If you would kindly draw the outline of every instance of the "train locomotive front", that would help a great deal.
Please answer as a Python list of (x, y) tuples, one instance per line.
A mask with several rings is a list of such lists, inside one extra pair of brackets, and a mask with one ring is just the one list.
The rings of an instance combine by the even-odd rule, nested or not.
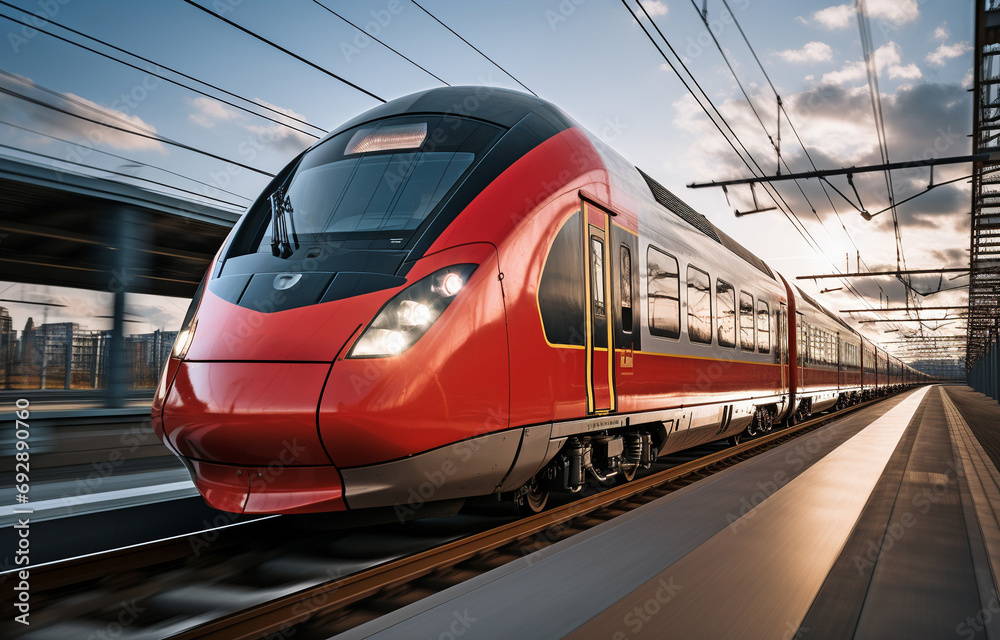
[[(547, 431), (534, 427), (512, 427), (510, 341), (526, 339), (508, 328), (507, 298), (524, 283), (505, 281), (506, 260), (541, 263), (527, 220), (551, 194), (579, 185), (602, 184), (603, 166), (588, 137), (554, 106), (522, 94), (498, 89), (445, 88), (401, 98), (358, 116), (303, 153), (279, 173), (236, 225), (211, 264), (187, 314), (155, 396), (152, 419), (157, 434), (186, 465), (206, 502), (217, 509), (240, 513), (310, 513), (430, 503), (522, 489), (554, 455)], [(535, 382), (521, 371), (521, 386)], [(545, 399), (559, 396), (543, 388)]]

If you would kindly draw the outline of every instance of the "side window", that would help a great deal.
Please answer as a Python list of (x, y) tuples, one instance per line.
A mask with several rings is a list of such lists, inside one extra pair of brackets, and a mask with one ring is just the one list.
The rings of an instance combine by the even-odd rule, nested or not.
[(718, 345), (724, 347), (735, 347), (736, 337), (736, 300), (734, 287), (728, 283), (717, 279), (716, 286), (716, 291), (718, 314)]
[(542, 272), (538, 287), (538, 303), (546, 338), (552, 344), (584, 346), (586, 333), (586, 269), (580, 267), (586, 262), (585, 245), (580, 241), (583, 234), (582, 214), (578, 211), (570, 216), (554, 238)]
[(711, 282), (708, 273), (689, 265), (687, 272), (687, 290), (688, 334), (690, 341), (696, 343), (711, 344), (712, 340)]
[(606, 315), (604, 283), (604, 268), (603, 245), (603, 241), (595, 236), (591, 236), (591, 272), (592, 294), (594, 305), (594, 311), (597, 316), (602, 317)]
[(757, 317), (757, 332), (758, 336), (757, 343), (757, 348), (760, 353), (770, 353), (770, 325), (769, 306), (764, 300), (758, 300)]
[(752, 295), (742, 291), (740, 293), (740, 333), (741, 347), (743, 351), (751, 352), (755, 351), (754, 325), (754, 301)]
[(651, 246), (647, 249), (647, 274), (648, 320), (651, 335), (672, 338), (678, 338), (680, 334), (679, 271), (677, 259)]
[(627, 246), (621, 244), (621, 258), (620, 263), (621, 285), (621, 312), (622, 328), (625, 333), (631, 333), (633, 325), (632, 304), (632, 274), (630, 250)]

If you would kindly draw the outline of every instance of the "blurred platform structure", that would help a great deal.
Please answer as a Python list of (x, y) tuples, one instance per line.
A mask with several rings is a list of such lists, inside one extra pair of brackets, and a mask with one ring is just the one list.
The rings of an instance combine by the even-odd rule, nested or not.
[(903, 393), (696, 483), (606, 523), (349, 631), (338, 638), (459, 637), (465, 639), (503, 637), (546, 638), (737, 638), (1000, 638), (997, 590), (1000, 579), (1000, 475), (994, 462), (1000, 455), (1000, 410), (994, 401), (966, 387), (929, 386)]
[[(976, 162), (973, 167), (972, 192), (969, 301), (966, 363), (970, 387), (1000, 400), (1000, 186), (1000, 162)], [(1000, 0), (976, 0), (974, 68), (972, 153), (1000, 151)]]
[[(0, 264), (4, 280), (29, 284), (69, 287), (113, 293), (109, 336), (106, 390), (103, 399), (107, 407), (124, 407), (129, 396), (125, 365), (125, 297), (128, 292), (192, 298), (205, 269), (239, 214), (129, 185), (0, 157)], [(68, 381), (71, 367), (64, 367)], [(26, 392), (7, 392), (22, 397)], [(66, 348), (72, 353), (72, 339)]]

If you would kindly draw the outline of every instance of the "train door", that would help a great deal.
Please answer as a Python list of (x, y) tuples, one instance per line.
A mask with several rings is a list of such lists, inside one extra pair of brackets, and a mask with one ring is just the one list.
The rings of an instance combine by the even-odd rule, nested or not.
[(787, 308), (785, 302), (779, 303), (777, 348), (779, 362), (781, 390), (783, 394), (789, 387), (789, 374), (788, 370), (789, 358), (788, 325), (788, 321)]
[(614, 373), (614, 353), (612, 332), (613, 324), (610, 320), (612, 308), (611, 282), (614, 265), (609, 244), (611, 224), (609, 213), (584, 202), (585, 235), (584, 239), (587, 262), (585, 266), (587, 296), (586, 375), (589, 413), (606, 413), (616, 409), (616, 399)]

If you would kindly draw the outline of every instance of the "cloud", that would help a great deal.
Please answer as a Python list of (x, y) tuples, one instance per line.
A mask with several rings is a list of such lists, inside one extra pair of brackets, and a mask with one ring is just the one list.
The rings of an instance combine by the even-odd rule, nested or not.
[(828, 29), (839, 29), (847, 27), (855, 17), (855, 11), (851, 5), (846, 4), (844, 5), (836, 5), (814, 12), (812, 16), (813, 20)]
[[(290, 109), (274, 105), (258, 98), (252, 101), (271, 110), (268, 115), (282, 123), (256, 124), (264, 122), (246, 113), (238, 111), (209, 98), (199, 97), (187, 101), (196, 109), (187, 115), (189, 121), (201, 127), (212, 128), (221, 123), (230, 123), (252, 134), (253, 139), (252, 146), (270, 146), (278, 150), (297, 153), (313, 143), (316, 139), (283, 125), (284, 124), (300, 128), (301, 124), (291, 118), (306, 120), (305, 116)], [(275, 111), (285, 115), (275, 115)]]
[(668, 14), (669, 8), (665, 3), (659, 0), (642, 0), (642, 4), (651, 17), (664, 16)]
[(907, 79), (918, 80), (922, 78), (922, 74), (919, 68), (913, 63), (911, 63), (904, 66), (898, 65), (893, 65), (888, 68), (888, 75), (890, 79)]
[(832, 56), (832, 50), (830, 46), (825, 43), (817, 41), (813, 41), (806, 44), (800, 49), (789, 49), (778, 52), (775, 54), (785, 61), (791, 63), (818, 62), (830, 60)]
[[(917, 66), (912, 63), (902, 65), (901, 49), (895, 42), (890, 41), (876, 50), (874, 54), (876, 69), (879, 73), (887, 73), (890, 79), (902, 79), (917, 80), (922, 78), (922, 74)], [(838, 70), (824, 74), (821, 80), (821, 84), (830, 84), (842, 86), (866, 81), (867, 76), (864, 61), (855, 61), (847, 64)]]
[(950, 34), (946, 26), (947, 22), (944, 22), (934, 30), (933, 37), (936, 39), (943, 40), (948, 38)]
[[(0, 119), (21, 124), (55, 136), (80, 140), (81, 144), (89, 146), (103, 145), (120, 150), (148, 150), (167, 153), (163, 143), (128, 132), (140, 132), (145, 135), (156, 135), (156, 128), (139, 117), (112, 106), (105, 106), (83, 97), (69, 93), (56, 96), (44, 91), (31, 79), (19, 76), (5, 75), (0, 80), (0, 86), (61, 110), (62, 112), (12, 97), (0, 102)], [(87, 121), (83, 118), (107, 123), (125, 130), (121, 131)]]
[(212, 128), (219, 122), (230, 121), (239, 118), (242, 114), (235, 110), (207, 97), (197, 97), (187, 101), (196, 109), (188, 115), (188, 120), (196, 125), (207, 128)]
[(932, 52), (926, 56), (926, 60), (931, 64), (935, 66), (944, 66), (948, 60), (960, 57), (971, 51), (972, 47), (968, 41), (963, 41), (950, 44), (941, 44)]
[(918, 0), (868, 0), (867, 5), (868, 13), (871, 18), (886, 21), (898, 26), (915, 21), (920, 15)]
[[(782, 96), (789, 115), (818, 169), (879, 164), (880, 158), (868, 88), (817, 84), (799, 93)], [(899, 86), (881, 97), (891, 161), (969, 154), (969, 139), (964, 135), (971, 127), (971, 97), (960, 85), (919, 83)], [(868, 222), (828, 186), (827, 190), (840, 215), (836, 216), (817, 180), (799, 182), (823, 224), (811, 215), (810, 206), (790, 182), (779, 186), (782, 195), (818, 243), (841, 270), (847, 252), (854, 266), (856, 244), (871, 270), (879, 264), (895, 266), (895, 241), (891, 215), (888, 211)], [(970, 190), (964, 179), (942, 186), (897, 207), (905, 256), (909, 266), (961, 266), (968, 243)], [(675, 128), (688, 132), (683, 154), (675, 163), (683, 168), (683, 180), (697, 182), (748, 175), (747, 170), (691, 98), (686, 97), (676, 103)], [(745, 209), (750, 202), (748, 187), (729, 187), (729, 205), (711, 219), (767, 260), (773, 257), (774, 238), (779, 236), (787, 252), (805, 252), (809, 249), (778, 212), (753, 217), (752, 223), (732, 219), (726, 212)], [(730, 99), (717, 105), (739, 137), (768, 174), (774, 171), (775, 152), (745, 100)], [(883, 173), (866, 173), (853, 176), (865, 209), (873, 213), (889, 205)], [(894, 195), (898, 201), (924, 191), (930, 175), (926, 167), (893, 172)], [(788, 275), (831, 272), (826, 257), (811, 255), (778, 261), (774, 266)], [(854, 283), (864, 296), (878, 302), (880, 284), (894, 302), (903, 302), (903, 286), (891, 279), (864, 279)], [(807, 170), (811, 166), (794, 140), (782, 145), (782, 156), (794, 171)], [(967, 176), (967, 166), (936, 166), (933, 180), (938, 183)], [(854, 193), (844, 176), (829, 178), (835, 187), (854, 200)], [(750, 93), (756, 105), (774, 97), (765, 86)], [(756, 193), (762, 202), (772, 203), (759, 186)], [(936, 276), (923, 287), (923, 291), (936, 288)], [(949, 292), (928, 300), (947, 302)]]
[[(870, 18), (885, 21), (897, 26), (912, 22), (918, 18), (920, 13), (917, 0), (868, 0), (867, 5), (867, 12)], [(813, 13), (812, 17), (815, 22), (828, 29), (843, 29), (851, 25), (855, 18), (856, 13), (853, 4), (844, 4), (828, 7)]]
[[(279, 124), (272, 124), (268, 125), (252, 125), (246, 126), (247, 130), (262, 138), (264, 143), (282, 151), (298, 153), (316, 141), (314, 138), (295, 130)], [(290, 117), (275, 116), (279, 121), (294, 126), (302, 126), (290, 118), (296, 118), (302, 120), (307, 120), (306, 116), (288, 108), (272, 104), (256, 97), (253, 101)]]

